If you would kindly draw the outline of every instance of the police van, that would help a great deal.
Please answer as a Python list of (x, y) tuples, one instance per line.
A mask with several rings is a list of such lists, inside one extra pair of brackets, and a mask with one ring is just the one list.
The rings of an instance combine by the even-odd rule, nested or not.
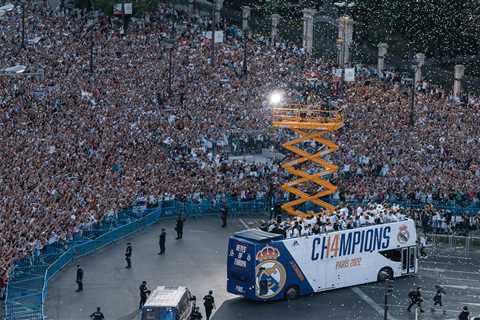
[(173, 287), (159, 286), (151, 293), (141, 311), (141, 320), (189, 320), (194, 310), (194, 305), (195, 297), (193, 297), (188, 289), (184, 287)]
[(228, 246), (227, 277), (227, 291), (257, 301), (265, 301), (295, 298), (300, 295), (307, 295), (318, 292), (373, 282), (387, 278), (394, 278), (417, 273), (417, 249), (416, 244), (417, 236), (414, 222), (409, 219), (402, 221), (368, 226), (352, 229), (286, 239), (281, 235), (254, 229), (237, 232), (230, 237)]

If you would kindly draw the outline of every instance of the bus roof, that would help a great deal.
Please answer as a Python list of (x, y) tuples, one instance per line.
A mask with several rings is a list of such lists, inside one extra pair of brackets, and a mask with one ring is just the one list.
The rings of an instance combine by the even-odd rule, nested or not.
[(263, 231), (259, 229), (251, 229), (247, 230), (241, 231), (234, 233), (234, 236), (239, 238), (260, 242), (266, 242), (274, 240), (281, 240), (283, 239), (283, 235), (267, 232)]
[(152, 292), (145, 304), (146, 307), (176, 307), (187, 290), (187, 288), (179, 286), (180, 287), (173, 287), (159, 286)]

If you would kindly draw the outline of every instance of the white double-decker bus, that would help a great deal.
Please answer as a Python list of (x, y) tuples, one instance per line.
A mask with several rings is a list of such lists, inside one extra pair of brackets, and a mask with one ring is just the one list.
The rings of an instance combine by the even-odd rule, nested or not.
[(255, 229), (238, 232), (230, 237), (228, 248), (227, 283), (227, 291), (253, 300), (266, 301), (295, 297), (333, 289), (363, 284), (380, 280), (385, 275), (390, 279), (415, 273), (417, 269), (417, 249), (416, 244), (417, 236), (414, 222), (410, 219), (399, 222), (380, 224), (323, 234), (286, 239), (281, 235), (270, 233)]

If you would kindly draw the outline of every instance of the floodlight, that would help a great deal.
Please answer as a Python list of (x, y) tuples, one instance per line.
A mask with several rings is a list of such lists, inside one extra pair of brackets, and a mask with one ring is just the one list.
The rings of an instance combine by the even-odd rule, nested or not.
[(270, 105), (274, 105), (274, 106), (278, 105), (282, 102), (284, 97), (283, 96), (283, 92), (277, 91), (273, 91), (275, 92), (272, 92), (269, 98), (269, 101)]

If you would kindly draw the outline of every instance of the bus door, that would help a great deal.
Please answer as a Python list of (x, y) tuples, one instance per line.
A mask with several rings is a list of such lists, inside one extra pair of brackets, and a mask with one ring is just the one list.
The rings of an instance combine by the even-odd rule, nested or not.
[(416, 271), (416, 248), (417, 247), (413, 246), (412, 247), (402, 248), (402, 274), (406, 274), (415, 273)]

